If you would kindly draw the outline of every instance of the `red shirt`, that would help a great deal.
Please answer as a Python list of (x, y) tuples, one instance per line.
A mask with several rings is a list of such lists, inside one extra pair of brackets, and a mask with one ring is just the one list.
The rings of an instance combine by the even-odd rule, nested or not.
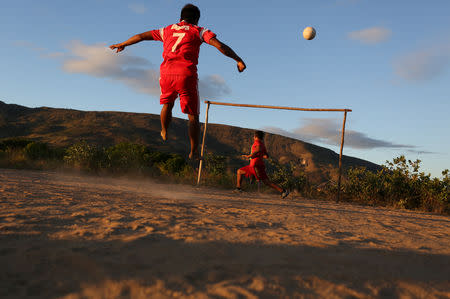
[(160, 74), (175, 75), (197, 75), (197, 68), (200, 46), (204, 42), (209, 43), (210, 39), (215, 37), (217, 35), (207, 29), (182, 21), (176, 24), (173, 24), (161, 29), (151, 31), (154, 40), (158, 40), (163, 42), (163, 58), (164, 60), (160, 68)]
[(255, 140), (252, 146), (251, 152), (253, 153), (258, 149), (256, 149), (259, 145), (259, 152), (251, 159), (250, 164), (251, 166), (260, 165), (264, 165), (264, 161), (263, 159), (264, 155), (268, 155), (267, 154), (266, 148), (263, 142), (263, 141), (256, 139)]

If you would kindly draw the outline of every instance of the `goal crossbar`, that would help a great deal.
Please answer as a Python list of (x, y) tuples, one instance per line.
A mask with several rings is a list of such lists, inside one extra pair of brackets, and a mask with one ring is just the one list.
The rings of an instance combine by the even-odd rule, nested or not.
[(237, 107), (256, 108), (276, 109), (281, 110), (309, 111), (324, 112), (344, 112), (343, 124), (342, 128), (339, 161), (338, 186), (337, 201), (341, 200), (340, 199), (340, 193), (342, 170), (342, 159), (344, 142), (345, 128), (346, 123), (347, 113), (353, 111), (350, 109), (344, 109), (310, 108), (302, 108), (292, 107), (278, 106), (264, 105), (242, 104), (219, 102), (205, 100), (204, 102), (207, 106), (206, 107), (205, 120), (203, 134), (201, 150), (201, 155), (199, 165), (198, 175), (197, 180), (197, 185), (200, 184), (202, 168), (204, 155), (204, 151), (206, 136), (206, 132), (208, 121), (208, 117), (210, 105), (229, 106)]
[(209, 101), (205, 101), (206, 104), (220, 105), (223, 106), (245, 107), (256, 108), (265, 108), (272, 109), (287, 110), (308, 111), (313, 111), (334, 112), (350, 112), (353, 110), (349, 109), (332, 109), (310, 108), (303, 108), (291, 107), (279, 106), (263, 105), (243, 104), (229, 103), (217, 102)]

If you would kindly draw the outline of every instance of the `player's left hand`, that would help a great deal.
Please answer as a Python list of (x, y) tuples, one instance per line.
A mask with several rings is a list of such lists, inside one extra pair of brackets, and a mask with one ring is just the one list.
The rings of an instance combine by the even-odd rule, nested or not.
[(113, 49), (117, 49), (116, 52), (117, 53), (118, 53), (124, 50), (125, 46), (123, 46), (120, 44), (113, 44), (115, 45), (111, 45), (110, 48), (110, 49), (115, 50)]
[(240, 61), (237, 63), (237, 67), (239, 72), (243, 72), (246, 68), (246, 66), (244, 62), (243, 61)]

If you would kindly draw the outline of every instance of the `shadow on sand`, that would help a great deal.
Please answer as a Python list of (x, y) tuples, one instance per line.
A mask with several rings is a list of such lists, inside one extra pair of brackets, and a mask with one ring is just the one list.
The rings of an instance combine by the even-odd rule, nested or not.
[(353, 244), (342, 242), (338, 245), (323, 248), (304, 246), (283, 246), (221, 242), (187, 242), (183, 240), (173, 240), (157, 233), (127, 242), (119, 241), (53, 240), (37, 235), (12, 234), (0, 236), (0, 298), (14, 298), (32, 296), (39, 298), (96, 298), (101, 297), (112, 298), (184, 297), (201, 298), (303, 297), (314, 298), (332, 297), (337, 298), (364, 298), (368, 297), (395, 298), (401, 296), (420, 297), (425, 294), (431, 298), (445, 298), (449, 295), (450, 257), (446, 255), (435, 255), (406, 251), (393, 251), (357, 248)]

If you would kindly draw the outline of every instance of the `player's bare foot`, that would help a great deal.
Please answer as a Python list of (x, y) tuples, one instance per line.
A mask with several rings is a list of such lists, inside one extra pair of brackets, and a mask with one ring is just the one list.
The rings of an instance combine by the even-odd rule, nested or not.
[(168, 137), (167, 131), (163, 131), (163, 129), (160, 133), (163, 140), (163, 141), (167, 141)]
[(284, 188), (281, 194), (281, 198), (284, 199), (290, 194), (290, 191), (285, 189)]
[(198, 152), (191, 152), (189, 155), (189, 159), (192, 160), (200, 160), (200, 156)]
[(243, 189), (242, 191), (241, 187), (235, 187), (237, 188), (233, 190), (233, 193), (243, 193)]

